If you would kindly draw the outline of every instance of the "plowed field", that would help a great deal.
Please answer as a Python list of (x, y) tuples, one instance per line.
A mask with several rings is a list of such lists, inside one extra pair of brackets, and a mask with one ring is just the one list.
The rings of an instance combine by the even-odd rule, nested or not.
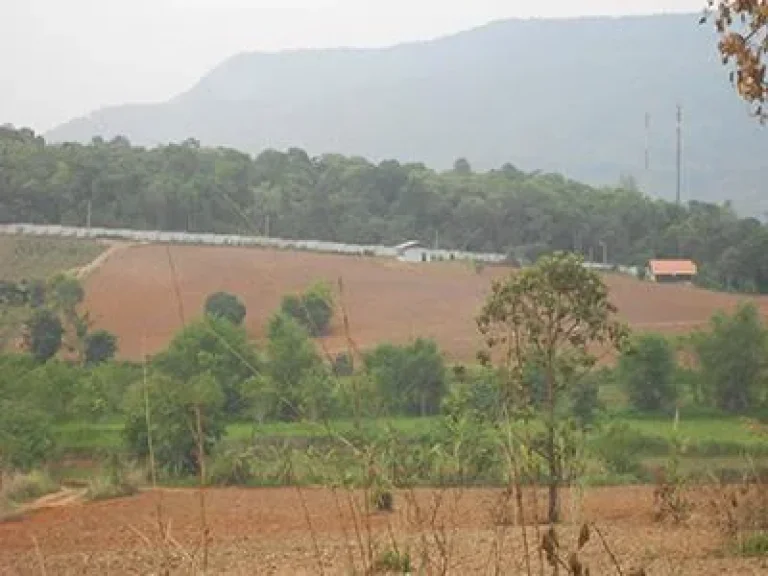
[[(405, 343), (415, 336), (434, 337), (451, 359), (473, 360), (479, 345), (474, 320), (493, 279), (510, 272), (501, 268), (487, 268), (478, 274), (467, 263), (409, 264), (393, 260), (247, 248), (142, 245), (117, 251), (87, 279), (86, 306), (97, 326), (115, 332), (119, 337), (122, 358), (139, 359), (145, 344), (148, 355), (161, 350), (180, 327), (182, 311), (187, 321), (200, 314), (208, 294), (222, 290), (238, 294), (248, 307), (247, 328), (252, 337), (260, 340), (269, 317), (278, 307), (284, 293), (300, 290), (319, 279), (336, 284), (343, 279), (343, 300), (348, 312), (353, 340), (363, 349), (384, 341)], [(706, 322), (715, 310), (733, 308), (743, 297), (711, 292), (685, 286), (651, 284), (620, 275), (607, 275), (606, 280), (623, 317), (637, 329), (682, 332)], [(347, 348), (338, 313), (330, 334), (323, 343), (331, 353)], [(181, 311), (174, 286), (171, 263), (175, 269), (182, 304)], [(768, 298), (755, 299), (768, 314)]]
[[(209, 574), (254, 575), (351, 574), (353, 565), (360, 570), (370, 542), (374, 558), (386, 549), (408, 550), (417, 569), (425, 542), (444, 534), (450, 575), (524, 574), (523, 543), (519, 526), (498, 523), (500, 491), (480, 490), (446, 492), (433, 529), (430, 520), (435, 492), (420, 491), (415, 495), (426, 521), (420, 524), (406, 495), (396, 493), (394, 513), (356, 514), (360, 537), (356, 533), (352, 512), (361, 500), (341, 490), (336, 498), (329, 489), (210, 489), (206, 495), (207, 522), (210, 529)], [(0, 574), (113, 575), (162, 573), (161, 563), (165, 557), (159, 544), (157, 513), (160, 493), (147, 493), (124, 500), (56, 507), (39, 511), (18, 522), (0, 524)], [(652, 488), (622, 487), (587, 490), (581, 513), (573, 513), (559, 530), (565, 558), (574, 546), (581, 521), (595, 521), (626, 575), (642, 566), (650, 576), (713, 575), (747, 576), (768, 573), (766, 560), (735, 558), (722, 554), (722, 544), (703, 505), (684, 527), (658, 523), (652, 519), (653, 501)], [(199, 547), (201, 528), (198, 496), (194, 491), (176, 490), (162, 493), (162, 515), (169, 536), (168, 553), (173, 574), (195, 574), (203, 562)], [(582, 554), (594, 574), (617, 574), (594, 531)], [(444, 556), (433, 544), (427, 544), (434, 568)], [(533, 526), (528, 527), (529, 545), (537, 541)], [(534, 573), (539, 574), (536, 553), (532, 553)], [(573, 509), (567, 499), (565, 509)]]

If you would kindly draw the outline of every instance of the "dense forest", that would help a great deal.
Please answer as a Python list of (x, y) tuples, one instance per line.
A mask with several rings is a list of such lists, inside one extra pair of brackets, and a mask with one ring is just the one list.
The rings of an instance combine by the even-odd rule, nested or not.
[(447, 248), (506, 252), (521, 258), (556, 249), (577, 250), (600, 260), (605, 244), (608, 261), (618, 264), (639, 264), (650, 257), (691, 257), (701, 265), (701, 281), (710, 286), (735, 290), (768, 292), (768, 228), (756, 219), (738, 217), (730, 206), (693, 202), (680, 206), (645, 196), (629, 178), (610, 188), (594, 188), (554, 174), (526, 173), (508, 164), (485, 173), (474, 172), (468, 161), (458, 158), (452, 170), (437, 172), (421, 164), (402, 164), (392, 160), (374, 164), (362, 158), (333, 155), (311, 157), (301, 149), (267, 150), (255, 157), (230, 149), (201, 147), (196, 140), (149, 149), (132, 146), (126, 138), (94, 139), (90, 145), (73, 144), (51, 145), (28, 129), (0, 128), (0, 221), (84, 225), (90, 201), (93, 226), (205, 232), (262, 234), (268, 224), (270, 236), (350, 242), (393, 244), (415, 238)]

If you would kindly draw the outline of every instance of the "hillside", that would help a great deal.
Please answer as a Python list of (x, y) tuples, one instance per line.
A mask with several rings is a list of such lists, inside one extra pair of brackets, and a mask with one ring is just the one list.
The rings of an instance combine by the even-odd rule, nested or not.
[[(283, 294), (304, 289), (316, 280), (326, 280), (334, 286), (342, 278), (352, 338), (362, 350), (382, 342), (405, 343), (418, 336), (434, 338), (450, 358), (472, 362), (481, 345), (474, 320), (490, 288), (491, 279), (509, 273), (505, 268), (487, 268), (479, 275), (467, 263), (407, 264), (384, 258), (368, 258), (260, 249), (176, 246), (171, 251), (187, 320), (201, 314), (206, 296), (221, 289), (239, 295), (247, 306), (246, 327), (253, 338), (262, 339), (268, 319), (278, 309)], [(115, 253), (87, 280), (85, 306), (97, 326), (119, 335), (121, 356), (130, 359), (140, 359), (143, 346), (150, 355), (163, 349), (181, 326), (166, 250), (162, 245), (135, 246)], [(668, 332), (685, 332), (706, 323), (718, 309), (731, 309), (743, 298), (686, 287), (645, 283), (621, 275), (608, 275), (605, 279), (622, 317), (635, 329)], [(348, 345), (338, 317), (323, 345), (331, 353), (345, 351)], [(768, 312), (768, 299), (757, 296), (756, 301), (764, 313)]]
[[(54, 129), (46, 137), (55, 141), (88, 141), (97, 134), (109, 139), (120, 134), (137, 144), (146, 145), (196, 138), (204, 144), (229, 146), (254, 153), (269, 148), (302, 147), (312, 155), (329, 152), (422, 162), (437, 168), (448, 168), (457, 157), (467, 157), (476, 168), (485, 169), (509, 162), (526, 170), (556, 171), (593, 184), (615, 183), (623, 173), (635, 175), (643, 189), (670, 199), (675, 191), (675, 104), (681, 102), (685, 110), (684, 198), (718, 201), (732, 199), (739, 210), (757, 215), (768, 209), (768, 197), (762, 193), (768, 170), (763, 163), (765, 136), (732, 91), (716, 51), (716, 37), (710, 28), (697, 25), (697, 14), (641, 17), (503, 21), (434, 41), (373, 50), (350, 49), (240, 54), (221, 64), (188, 91), (164, 103), (103, 109)], [(651, 113), (651, 172), (644, 173), (645, 112)]]
[(284, 153), (266, 150), (255, 158), (231, 149), (202, 147), (194, 141), (149, 149), (129, 145), (125, 138), (81, 144), (51, 145), (31, 131), (0, 128), (0, 223), (32, 223), (48, 225), (85, 226), (89, 213), (94, 227), (258, 235), (282, 238), (393, 246), (414, 239), (446, 249), (506, 253), (524, 262), (552, 250), (571, 250), (616, 264), (643, 265), (648, 258), (681, 256), (695, 260), (700, 265), (699, 283), (710, 288), (768, 293), (768, 227), (754, 218), (739, 218), (729, 206), (692, 202), (679, 206), (646, 196), (626, 181), (621, 187), (594, 188), (558, 175), (522, 171), (509, 164), (485, 173), (458, 161), (455, 169), (438, 173), (417, 163), (403, 164), (391, 160), (375, 164), (363, 158), (325, 154), (316, 158), (295, 147)]

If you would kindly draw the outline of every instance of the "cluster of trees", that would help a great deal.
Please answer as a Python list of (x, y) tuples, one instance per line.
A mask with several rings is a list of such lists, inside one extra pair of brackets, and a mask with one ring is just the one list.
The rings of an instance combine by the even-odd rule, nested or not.
[[(355, 393), (359, 385), (365, 389), (366, 413), (371, 416), (437, 414), (448, 387), (444, 361), (434, 342), (418, 340), (409, 346), (384, 345), (364, 355), (364, 373), (335, 377), (339, 359), (323, 358), (312, 340), (311, 326), (326, 330), (334, 309), (327, 285), (315, 284), (304, 293), (286, 296), (282, 307), (269, 320), (266, 343), (261, 347), (250, 341), (242, 323), (248, 311), (236, 295), (220, 292), (207, 297), (204, 316), (182, 328), (165, 350), (149, 360), (146, 367), (114, 362), (77, 362), (53, 359), (55, 346), (61, 343), (64, 321), (49, 308), (40, 308), (30, 322), (33, 343), (28, 354), (0, 356), (0, 438), (0, 455), (20, 466), (36, 461), (54, 447), (51, 425), (74, 420), (89, 422), (124, 417), (126, 443), (133, 454), (147, 456), (147, 404), (157, 461), (173, 473), (189, 473), (197, 468), (196, 418), (200, 414), (205, 448), (212, 449), (224, 433), (226, 423), (236, 421), (284, 421), (350, 418), (358, 414)], [(54, 293), (77, 293), (69, 278), (57, 278), (52, 284)], [(285, 304), (295, 300), (307, 304), (296, 310)], [(70, 303), (80, 301), (72, 295)]]
[(85, 295), (83, 287), (77, 278), (64, 274), (57, 274), (48, 281), (35, 280), (30, 282), (24, 281), (17, 282), (7, 281), (0, 282), (0, 307), (7, 309), (11, 308), (24, 310), (27, 315), (23, 336), (24, 347), (38, 362), (46, 362), (55, 356), (62, 349), (76, 356), (79, 361), (86, 364), (96, 364), (110, 360), (117, 352), (117, 337), (105, 330), (92, 330), (92, 323), (87, 312), (82, 314), (79, 310)]
[(408, 238), (431, 243), (438, 234), (441, 247), (512, 253), (519, 259), (557, 250), (575, 251), (601, 258), (604, 244), (611, 263), (640, 264), (650, 257), (691, 257), (700, 264), (702, 281), (714, 286), (736, 290), (768, 292), (768, 228), (755, 218), (739, 218), (729, 206), (693, 202), (681, 207), (643, 195), (628, 177), (615, 188), (592, 188), (555, 174), (525, 173), (508, 164), (486, 173), (475, 172), (466, 160), (457, 159), (454, 169), (439, 173), (421, 165), (386, 161), (376, 164), (362, 158), (333, 155), (310, 157), (302, 149), (268, 150), (254, 158), (231, 149), (200, 147), (195, 140), (151, 149), (133, 147), (125, 138), (81, 144), (50, 145), (31, 131), (0, 128), (0, 222), (25, 221), (39, 223), (82, 225), (90, 202), (93, 225), (200, 232), (243, 233), (361, 243), (397, 244)]
[[(148, 452), (146, 410), (148, 396), (154, 441), (160, 446), (155, 455), (160, 462), (175, 472), (191, 472), (197, 468), (195, 429), (198, 411), (202, 416), (206, 448), (211, 450), (224, 433), (226, 421), (323, 421), (327, 419), (348, 418), (356, 415), (355, 388), (365, 386), (366, 413), (378, 416), (438, 414), (447, 388), (447, 378), (443, 359), (434, 342), (419, 340), (409, 346), (383, 345), (364, 355), (365, 373), (341, 378), (334, 377), (337, 360), (323, 358), (316, 348), (308, 325), (305, 310), (297, 317), (286, 311), (285, 301), (311, 301), (314, 295), (326, 293), (327, 287), (315, 284), (306, 293), (286, 296), (283, 307), (269, 319), (266, 344), (260, 349), (250, 342), (240, 322), (245, 314), (244, 306), (236, 296), (222, 293), (209, 297), (206, 303), (206, 315), (178, 333), (165, 351), (152, 359), (147, 382), (137, 381), (126, 392), (126, 440), (134, 453), (145, 457)], [(233, 321), (230, 311), (237, 312)]]
[(631, 405), (639, 411), (669, 411), (683, 404), (713, 408), (730, 413), (743, 414), (764, 408), (768, 402), (768, 365), (765, 360), (768, 349), (768, 329), (764, 326), (758, 309), (750, 303), (741, 305), (732, 315), (722, 312), (715, 314), (711, 320), (709, 330), (674, 339), (655, 334), (638, 335), (621, 357), (615, 376), (624, 387)]

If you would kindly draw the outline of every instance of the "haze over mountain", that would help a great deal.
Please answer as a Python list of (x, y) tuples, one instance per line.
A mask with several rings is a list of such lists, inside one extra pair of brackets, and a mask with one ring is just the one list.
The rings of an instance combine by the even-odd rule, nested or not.
[[(57, 127), (45, 136), (52, 141), (89, 141), (92, 137), (124, 135), (136, 144), (151, 145), (194, 138), (207, 145), (228, 146), (255, 153), (267, 148), (302, 147), (313, 155), (328, 152), (422, 162), (437, 168), (448, 168), (456, 158), (465, 157), (479, 170), (511, 163), (525, 170), (557, 171), (592, 184), (614, 184), (623, 174), (634, 176), (642, 189), (666, 198), (675, 197), (675, 119), (677, 102), (684, 106), (684, 155), (683, 200), (733, 201), (739, 211), (758, 215), (768, 209), (768, 167), (763, 163), (768, 142), (766, 135), (734, 93), (716, 50), (716, 38), (711, 26), (697, 26), (698, 14), (633, 17), (544, 20), (506, 20), (429, 42), (405, 44), (383, 49), (346, 49), (240, 54), (222, 63), (188, 91), (164, 103), (122, 106), (100, 110)], [(644, 171), (645, 113), (650, 113), (650, 171)]]

